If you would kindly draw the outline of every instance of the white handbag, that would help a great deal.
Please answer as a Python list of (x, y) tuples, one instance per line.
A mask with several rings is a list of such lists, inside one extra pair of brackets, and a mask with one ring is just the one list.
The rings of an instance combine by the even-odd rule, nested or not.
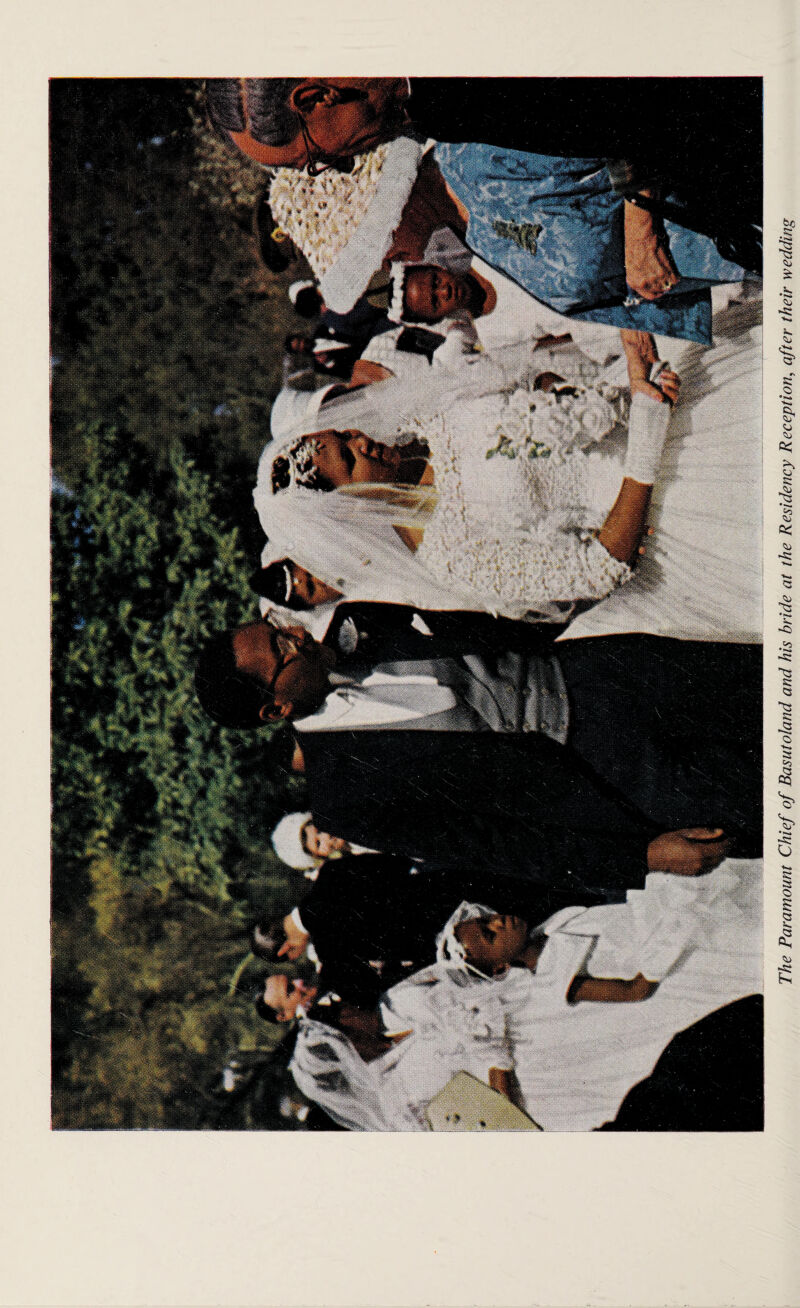
[(427, 1109), (426, 1116), (431, 1130), (442, 1132), (497, 1131), (538, 1131), (542, 1129), (524, 1112), (503, 1095), (471, 1075), (463, 1071), (454, 1075), (444, 1088), (432, 1099)]

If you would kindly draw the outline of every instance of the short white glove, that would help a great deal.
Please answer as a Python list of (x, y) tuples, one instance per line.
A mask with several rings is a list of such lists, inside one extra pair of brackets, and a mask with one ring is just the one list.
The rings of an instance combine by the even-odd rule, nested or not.
[(660, 402), (637, 391), (633, 396), (630, 409), (628, 443), (623, 475), (642, 484), (651, 485), (655, 482), (662, 456), (672, 407), (667, 400)]

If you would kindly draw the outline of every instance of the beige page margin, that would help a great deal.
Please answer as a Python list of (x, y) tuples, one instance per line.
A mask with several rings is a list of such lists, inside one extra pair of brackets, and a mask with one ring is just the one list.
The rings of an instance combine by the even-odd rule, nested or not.
[(6, 475), (2, 485), (5, 764), (2, 787), (8, 902), (2, 915), (5, 1070), (1, 1079), (5, 1214), (0, 1235), (3, 1305), (541, 1305), (722, 1308), (800, 1303), (797, 1225), (798, 980), (778, 988), (777, 963), (780, 905), (774, 796), (779, 760), (774, 706), (767, 723), (768, 794), (766, 931), (767, 1041), (767, 1128), (763, 1136), (497, 1136), (485, 1138), (273, 1134), (49, 1133), (47, 676), (47, 79), (51, 76), (153, 76), (292, 72), (654, 75), (731, 73), (765, 76), (767, 140), (765, 418), (767, 539), (766, 618), (768, 674), (776, 667), (778, 391), (778, 240), (783, 218), (800, 216), (791, 174), (797, 151), (797, 17), (790, 0), (760, 1), (507, 0), (499, 5), (433, 0), (400, 3), (306, 0), (301, 6), (244, 0), (221, 6), (187, 0), (92, 3), (35, 1), (8, 9), (3, 23), (2, 243), (5, 265), (2, 321)]

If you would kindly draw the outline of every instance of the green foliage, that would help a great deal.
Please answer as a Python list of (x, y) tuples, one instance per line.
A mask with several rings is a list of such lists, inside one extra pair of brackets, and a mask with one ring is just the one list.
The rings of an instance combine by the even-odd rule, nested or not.
[(205, 203), (228, 217), (241, 222), (244, 213), (249, 215), (265, 186), (265, 172), (260, 166), (224, 143), (207, 123), (203, 99), (202, 83), (189, 81), (185, 86), (195, 146), (192, 173), (189, 183), (190, 190)]
[[(122, 875), (114, 860), (104, 859), (91, 864), (90, 912), (56, 923), (54, 935), (56, 1008), (54, 1025), (57, 1038), (71, 1022), (68, 1056), (56, 1063), (58, 1092), (54, 1104), (54, 1127), (67, 1129), (106, 1128), (184, 1127), (197, 1125), (207, 1112), (209, 1086), (231, 1050), (262, 1050), (267, 1054), (283, 1034), (259, 1022), (253, 1014), (248, 990), (261, 969), (247, 967), (240, 992), (231, 997), (227, 986), (247, 950), (240, 920), (232, 912), (211, 910), (175, 894), (164, 895), (134, 878)], [(66, 1011), (65, 995), (80, 995), (80, 1015)]]
[(70, 863), (120, 850), (134, 869), (154, 885), (173, 882), (218, 901), (227, 898), (225, 862), (231, 851), (264, 842), (264, 820), (292, 798), (284, 775), (270, 779), (268, 743), (218, 728), (203, 714), (194, 698), (192, 678), (197, 651), (205, 636), (252, 616), (253, 606), (246, 582), (247, 567), (237, 530), (226, 527), (216, 513), (209, 480), (188, 460), (169, 454), (169, 477), (161, 478), (157, 494), (147, 483), (147, 465), (114, 431), (95, 424), (75, 434), (84, 441), (85, 470), (72, 497), (56, 495), (53, 506), (53, 695), (54, 841), (56, 857)]
[(193, 697), (195, 652), (206, 635), (256, 615), (246, 580), (263, 540), (250, 501), (256, 461), (267, 435), (269, 404), (279, 385), (282, 336), (297, 323), (284, 291), (293, 274), (277, 278), (260, 270), (250, 229), (251, 186), (198, 122), (195, 87), (177, 80), (71, 79), (51, 82), (53, 465), (59, 480), (52, 508), (54, 1101), (55, 1125), (82, 1127), (196, 1126), (204, 1120), (203, 1088), (229, 1050), (269, 1042), (270, 1032), (253, 1017), (250, 1000), (227, 990), (246, 952), (245, 925), (257, 915), (287, 910), (290, 879), (268, 850), (268, 835), (281, 813), (303, 805), (302, 785), (279, 761), (281, 734), (224, 732), (204, 717)]
[[(178, 81), (155, 85), (123, 81), (55, 81), (52, 92), (53, 171), (52, 246), (53, 461), (56, 470), (68, 485), (78, 473), (82, 448), (71, 440), (75, 419), (110, 421), (143, 444), (158, 463), (176, 446), (221, 466), (248, 461), (250, 478), (267, 435), (270, 404), (279, 388), (283, 336), (299, 323), (285, 294), (293, 272), (275, 276), (261, 269), (250, 219), (257, 189), (248, 162), (227, 151), (202, 124), (197, 107), (197, 84)], [(266, 175), (257, 169), (260, 190)]]

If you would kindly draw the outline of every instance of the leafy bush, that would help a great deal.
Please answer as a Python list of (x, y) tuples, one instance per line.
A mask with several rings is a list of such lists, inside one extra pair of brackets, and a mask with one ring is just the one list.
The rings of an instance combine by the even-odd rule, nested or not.
[(149, 486), (147, 463), (112, 430), (95, 423), (77, 434), (85, 445), (85, 469), (72, 496), (56, 494), (53, 501), (53, 726), (54, 846), (56, 858), (69, 864), (115, 852), (149, 883), (164, 887), (173, 882), (218, 902), (227, 898), (225, 863), (243, 849), (265, 843), (271, 826), (297, 789), (280, 769), (270, 777), (269, 730), (257, 738), (219, 728), (202, 713), (192, 691), (197, 650), (207, 636), (254, 615), (254, 603), (246, 584), (247, 566), (237, 529), (224, 526), (216, 512), (210, 482), (190, 461), (170, 452), (168, 476)]

